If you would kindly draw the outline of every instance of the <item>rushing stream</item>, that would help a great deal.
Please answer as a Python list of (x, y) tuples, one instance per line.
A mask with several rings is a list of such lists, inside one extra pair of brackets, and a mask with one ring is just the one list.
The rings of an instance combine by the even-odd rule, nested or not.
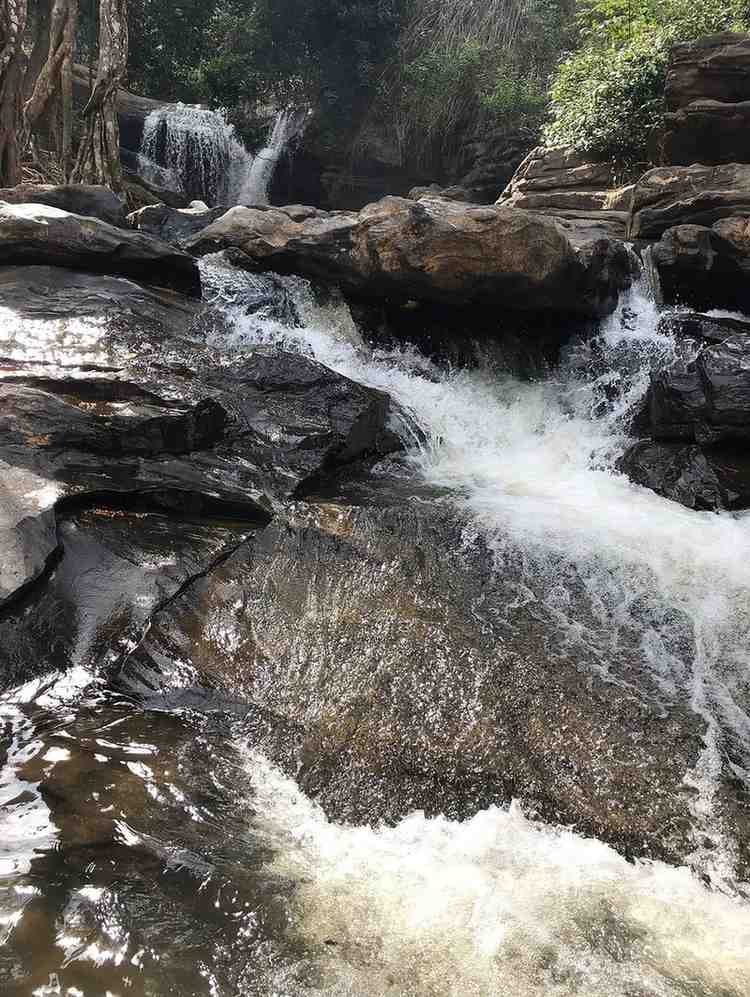
[[(497, 627), (513, 627), (513, 609), (530, 607), (551, 638), (542, 651), (552, 668), (566, 659), (666, 712), (678, 706), (696, 717), (703, 748), (684, 778), (693, 813), (694, 851), (689, 868), (623, 858), (606, 843), (534, 820), (517, 805), (486, 808), (463, 822), (416, 812), (392, 826), (356, 827), (333, 821), (255, 746), (249, 714), (204, 690), (176, 696), (158, 688), (146, 702), (111, 689), (85, 666), (85, 647), (77, 648), (80, 667), (28, 681), (0, 697), (0, 993), (5, 997), (307, 997), (313, 995), (460, 997), (743, 997), (750, 993), (750, 905), (737, 872), (737, 847), (717, 805), (723, 778), (730, 777), (750, 790), (749, 652), (750, 606), (750, 517), (692, 512), (633, 485), (614, 469), (628, 437), (628, 418), (651, 374), (691, 348), (657, 332), (657, 313), (643, 286), (634, 288), (594, 342), (572, 344), (556, 369), (535, 380), (521, 380), (488, 353), (473, 370), (445, 370), (412, 349), (390, 350), (366, 346), (343, 303), (318, 304), (305, 281), (285, 280), (301, 321), (297, 325), (242, 308), (258, 280), (209, 257), (202, 265), (206, 295), (231, 324), (208, 334), (228, 356), (268, 343), (303, 351), (347, 377), (387, 391), (398, 405), (393, 425), (405, 444), (405, 456), (374, 473), (393, 474), (424, 503), (449, 504), (460, 519), (467, 549), (480, 538), (513, 597)], [(145, 581), (148, 563), (127, 567), (148, 611), (159, 603)], [(86, 609), (95, 618), (97, 602), (118, 598), (115, 592), (89, 593)], [(155, 532), (147, 559), (162, 565), (167, 557)], [(241, 640), (227, 621), (221, 641), (230, 648)]]

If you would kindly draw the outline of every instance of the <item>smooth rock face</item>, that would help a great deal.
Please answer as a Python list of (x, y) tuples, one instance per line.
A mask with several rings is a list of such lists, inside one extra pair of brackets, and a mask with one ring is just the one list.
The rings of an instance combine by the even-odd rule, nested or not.
[(750, 165), (733, 164), (720, 166), (670, 166), (657, 168), (646, 172), (635, 185), (632, 197), (632, 215), (629, 223), (628, 236), (633, 239), (657, 239), (668, 229), (677, 225), (692, 225), (711, 226), (721, 219), (733, 217), (750, 218)]
[(666, 231), (659, 242), (650, 249), (650, 262), (658, 274), (664, 303), (687, 305), (692, 308), (703, 310), (719, 307), (750, 310), (750, 259), (733, 244), (720, 236), (716, 230), (697, 225), (680, 225)]
[(122, 200), (108, 187), (92, 185), (40, 185), (23, 184), (13, 188), (0, 188), (0, 202), (11, 204), (43, 204), (74, 214), (96, 218), (114, 227), (127, 228), (125, 205)]
[[(0, 486), (1, 602), (39, 576), (57, 545), (53, 509), (64, 499), (115, 495), (171, 510), (215, 512), (254, 521), (267, 521), (276, 505), (332, 467), (394, 444), (384, 431), (390, 403), (386, 395), (353, 383), (301, 355), (262, 349), (231, 363), (200, 342), (200, 315), (194, 310), (195, 332), (185, 328), (191, 312), (123, 281), (99, 278), (108, 296), (91, 299), (90, 282), (65, 272), (31, 268), (16, 273), (16, 292), (3, 297), (14, 310), (0, 328), (0, 387), (0, 464), (4, 469)], [(37, 319), (51, 310), (57, 321), (42, 328), (61, 337), (40, 351)], [(14, 282), (11, 274), (0, 272), (0, 289)], [(142, 317), (132, 321), (132, 305), (140, 309)]]
[[(294, 272), (340, 284), (345, 290), (365, 296), (389, 295), (400, 298), (446, 302), (453, 305), (496, 304), (511, 310), (540, 311), (552, 309), (569, 314), (599, 316), (612, 310), (617, 293), (631, 281), (630, 262), (624, 247), (614, 243), (589, 254), (579, 254), (565, 234), (553, 222), (530, 213), (504, 207), (463, 205), (440, 199), (409, 200), (390, 197), (364, 208), (359, 214), (311, 211), (306, 219), (285, 209), (234, 208), (185, 244), (189, 250), (201, 254), (234, 245), (267, 268), (283, 272)], [(602, 256), (608, 256), (608, 267), (601, 266)]]
[(95, 218), (68, 213), (57, 208), (38, 204), (0, 204), (0, 264), (46, 264), (129, 277), (151, 284), (174, 289), (196, 297), (200, 295), (200, 278), (195, 261), (186, 254), (150, 236), (112, 226)]
[[(628, 677), (625, 686), (600, 680), (580, 661), (548, 658), (549, 625), (522, 608), (513, 614), (513, 627), (501, 624), (511, 598), (502, 578), (492, 573), (491, 555), (479, 544), (469, 549), (461, 541), (461, 521), (444, 505), (406, 501), (392, 508), (354, 507), (338, 503), (296, 507), (235, 552), (223, 565), (194, 585), (155, 618), (146, 639), (122, 665), (122, 690), (150, 697), (156, 689), (178, 704), (180, 689), (190, 704), (197, 674), (215, 694), (222, 689), (227, 701), (253, 703), (262, 749), (287, 768), (334, 819), (356, 821), (395, 820), (416, 810), (462, 819), (490, 805), (518, 799), (548, 821), (576, 824), (579, 832), (601, 836), (627, 852), (674, 857), (685, 848), (690, 802), (681, 779), (701, 749), (700, 726), (676, 703), (665, 717), (658, 694), (630, 695), (627, 683), (643, 681), (627, 671), (625, 648), (618, 663)], [(173, 666), (175, 660), (191, 666), (195, 674)], [(597, 746), (607, 743), (606, 759)]]
[(668, 68), (665, 94), (668, 110), (664, 140), (664, 154), (667, 162), (679, 165), (702, 163), (710, 165), (750, 161), (750, 36), (725, 32), (673, 47)]

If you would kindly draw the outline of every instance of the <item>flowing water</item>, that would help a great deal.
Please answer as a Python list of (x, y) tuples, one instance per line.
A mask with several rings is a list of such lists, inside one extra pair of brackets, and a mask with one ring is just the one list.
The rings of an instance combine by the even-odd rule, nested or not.
[(210, 204), (247, 205), (268, 203), (269, 187), (279, 161), (289, 147), (290, 142), (303, 131), (308, 115), (307, 111), (283, 109), (277, 114), (271, 126), (266, 145), (255, 155), (249, 152), (222, 111), (214, 111), (189, 105), (177, 104), (154, 110), (146, 119), (138, 165), (144, 178), (155, 184), (182, 191), (195, 199), (200, 199)]
[[(393, 426), (404, 439), (409, 480), (451, 496), (468, 540), (479, 535), (491, 550), (498, 576), (513, 574), (517, 600), (533, 605), (555, 633), (555, 654), (576, 656), (611, 683), (630, 683), (639, 694), (689, 706), (700, 721), (705, 747), (684, 780), (694, 791), (695, 852), (687, 869), (654, 862), (628, 862), (604, 843), (536, 822), (515, 805), (486, 809), (462, 823), (415, 813), (391, 827), (350, 827), (331, 820), (255, 748), (243, 714), (207, 700), (186, 705), (153, 696), (147, 709), (112, 693), (83, 666), (11, 689), (0, 700), (0, 747), (6, 757), (0, 778), (0, 993), (9, 995), (243, 997), (330, 995), (460, 997), (745, 997), (750, 991), (750, 907), (735, 872), (736, 846), (717, 817), (715, 803), (722, 772), (750, 787), (747, 632), (750, 621), (750, 517), (692, 512), (631, 484), (613, 468), (627, 441), (629, 412), (647, 388), (649, 375), (691, 348), (657, 332), (657, 311), (642, 286), (633, 290), (594, 342), (571, 345), (557, 368), (536, 381), (521, 380), (488, 355), (471, 370), (443, 370), (413, 349), (389, 350), (368, 347), (342, 303), (319, 305), (305, 281), (287, 280), (300, 320), (295, 326), (242, 308), (260, 278), (231, 272), (217, 259), (201, 264), (208, 295), (227, 320), (213, 343), (232, 355), (269, 343), (304, 352), (353, 379), (387, 390), (399, 405)], [(623, 658), (638, 661), (638, 672), (621, 668)]]

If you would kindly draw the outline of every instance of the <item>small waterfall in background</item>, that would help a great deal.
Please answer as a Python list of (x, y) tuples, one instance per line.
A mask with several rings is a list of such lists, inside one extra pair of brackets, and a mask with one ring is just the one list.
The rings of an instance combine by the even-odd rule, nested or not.
[(288, 148), (292, 140), (302, 134), (309, 114), (306, 109), (285, 109), (278, 114), (271, 128), (266, 146), (256, 155), (246, 181), (241, 190), (238, 201), (241, 204), (267, 204), (269, 199), (269, 187), (277, 165), (281, 157)]
[(267, 204), (270, 184), (277, 165), (293, 139), (303, 132), (309, 111), (287, 108), (278, 113), (270, 130), (266, 146), (255, 157), (244, 145), (222, 111), (215, 111), (190, 105), (176, 104), (153, 111), (146, 120), (139, 158), (140, 173), (151, 183), (181, 191), (191, 199), (203, 200), (210, 205)]

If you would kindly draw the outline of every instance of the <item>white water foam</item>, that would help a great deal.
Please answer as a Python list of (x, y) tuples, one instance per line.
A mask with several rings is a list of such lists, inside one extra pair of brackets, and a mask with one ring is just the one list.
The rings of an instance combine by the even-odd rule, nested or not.
[(249, 767), (257, 792), (253, 830), (276, 854), (268, 871), (296, 885), (290, 908), (290, 933), (304, 938), (320, 976), (316, 986), (303, 992), (336, 997), (396, 997), (703, 997), (743, 997), (750, 992), (750, 908), (736, 900), (707, 890), (686, 870), (655, 863), (630, 863), (602, 843), (527, 820), (517, 807), (490, 809), (461, 824), (414, 814), (395, 827), (351, 828), (329, 823), (321, 811), (262, 757), (250, 756)]
[(210, 204), (236, 204), (240, 193), (252, 169), (253, 157), (244, 146), (224, 113), (190, 105), (176, 104), (152, 111), (146, 119), (139, 160), (139, 167), (145, 178), (156, 184), (169, 186), (205, 200)]
[[(721, 771), (750, 784), (750, 647), (750, 516), (694, 512), (629, 482), (614, 466), (629, 441), (627, 415), (646, 391), (651, 371), (669, 365), (685, 347), (658, 331), (658, 313), (644, 286), (638, 285), (625, 297), (595, 343), (578, 347), (549, 379), (531, 382), (488, 370), (440, 371), (414, 351), (371, 351), (360, 338), (343, 303), (318, 306), (306, 283), (291, 279), (304, 327), (291, 329), (227, 304), (235, 330), (225, 348), (241, 350), (272, 342), (303, 351), (350, 378), (387, 391), (408, 417), (399, 422), (415, 469), (428, 483), (449, 488), (467, 515), (466, 543), (481, 535), (494, 551), (499, 571), (518, 574), (519, 599), (534, 603), (561, 635), (553, 651), (580, 660), (617, 682), (619, 661), (634, 661), (668, 704), (678, 702), (690, 706), (704, 723), (705, 751), (684, 780), (692, 792), (696, 826), (696, 865), (730, 889), (735, 852), (715, 814)], [(408, 431), (414, 422), (425, 432), (424, 443)], [(218, 263), (206, 260), (207, 271)]]
[(255, 157), (249, 172), (239, 192), (237, 203), (244, 205), (267, 204), (269, 199), (269, 187), (279, 161), (293, 139), (299, 136), (304, 129), (309, 114), (308, 110), (290, 109), (283, 109), (277, 115), (271, 127), (265, 147), (259, 151)]

